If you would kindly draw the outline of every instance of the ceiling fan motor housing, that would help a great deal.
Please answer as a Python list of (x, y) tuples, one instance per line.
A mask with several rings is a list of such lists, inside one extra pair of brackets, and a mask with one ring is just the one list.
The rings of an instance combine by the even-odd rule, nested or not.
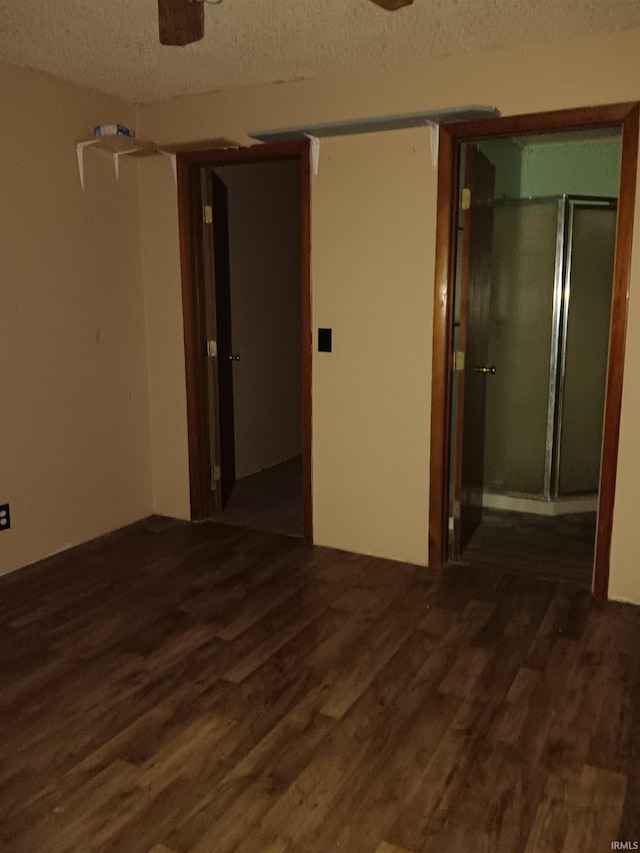
[(204, 35), (204, 3), (190, 0), (158, 0), (159, 39), (161, 44), (172, 46), (183, 46), (201, 40)]

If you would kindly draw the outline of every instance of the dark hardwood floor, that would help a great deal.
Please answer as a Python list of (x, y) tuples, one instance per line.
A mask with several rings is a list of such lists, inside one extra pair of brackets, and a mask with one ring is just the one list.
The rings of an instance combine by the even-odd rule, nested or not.
[(640, 608), (596, 603), (585, 590), (491, 570), (450, 566), (439, 575), (407, 565), (306, 546), (298, 539), (228, 526), (151, 520), (0, 579), (0, 850), (21, 853), (112, 851), (116, 853), (295, 853), (401, 853), (405, 851), (539, 853), (611, 850), (613, 840), (640, 841)]
[(303, 537), (303, 484), (302, 457), (299, 456), (237, 480), (221, 519), (223, 523), (276, 533), (299, 537)]
[(482, 522), (472, 537), (462, 556), (462, 561), (479, 568), (487, 567), (532, 578), (556, 581), (591, 590), (592, 582), (596, 531), (596, 513), (592, 512), (545, 516), (536, 514), (484, 509)]

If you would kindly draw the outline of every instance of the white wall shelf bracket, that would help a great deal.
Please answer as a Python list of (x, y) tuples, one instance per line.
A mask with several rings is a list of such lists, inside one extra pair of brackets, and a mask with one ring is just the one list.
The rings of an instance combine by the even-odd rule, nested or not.
[(438, 165), (439, 151), (439, 124), (429, 124), (431, 156), (433, 169), (436, 170)]
[(115, 177), (119, 179), (120, 169), (120, 157), (125, 156), (143, 157), (156, 155), (160, 154), (170, 159), (174, 176), (174, 180), (177, 186), (177, 171), (176, 154), (161, 148), (154, 143), (141, 140), (136, 137), (132, 137), (121, 134), (112, 134), (78, 142), (76, 146), (80, 183), (84, 191), (85, 187), (84, 153), (88, 147), (112, 156), (113, 160)]
[(319, 170), (320, 144), (320, 140), (318, 137), (308, 134), (304, 134), (311, 141), (310, 152), (310, 161), (313, 175), (317, 177)]

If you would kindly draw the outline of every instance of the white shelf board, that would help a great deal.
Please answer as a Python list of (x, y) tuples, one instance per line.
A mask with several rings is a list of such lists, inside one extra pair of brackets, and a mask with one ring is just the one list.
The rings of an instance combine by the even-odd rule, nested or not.
[(86, 149), (104, 152), (113, 158), (114, 167), (116, 178), (119, 178), (119, 157), (124, 156), (143, 157), (159, 155), (163, 155), (171, 160), (175, 179), (176, 179), (176, 153), (166, 150), (151, 142), (120, 134), (111, 134), (109, 135), (96, 137), (76, 143), (76, 149), (81, 186), (84, 190), (84, 153)]

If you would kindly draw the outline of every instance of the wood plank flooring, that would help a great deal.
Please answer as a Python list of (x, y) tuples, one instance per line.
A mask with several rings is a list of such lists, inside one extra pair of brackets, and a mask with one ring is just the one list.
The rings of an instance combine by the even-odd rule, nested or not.
[(596, 512), (566, 514), (554, 516), (484, 509), (482, 522), (472, 537), (462, 556), (462, 561), (479, 568), (493, 568), (507, 573), (567, 583), (589, 591), (592, 587), (592, 582), (596, 528)]
[(0, 850), (15, 853), (116, 853), (324, 853), (335, 849), (355, 853), (459, 852), (539, 853), (611, 850), (612, 841), (640, 841), (640, 608), (594, 602), (583, 589), (457, 565), (437, 574), (406, 565), (307, 546), (293, 538), (213, 524), (193, 525), (156, 518), (0, 579)]
[(302, 457), (299, 456), (248, 476), (238, 479), (222, 515), (222, 523), (293, 536), (303, 537), (303, 484)]

